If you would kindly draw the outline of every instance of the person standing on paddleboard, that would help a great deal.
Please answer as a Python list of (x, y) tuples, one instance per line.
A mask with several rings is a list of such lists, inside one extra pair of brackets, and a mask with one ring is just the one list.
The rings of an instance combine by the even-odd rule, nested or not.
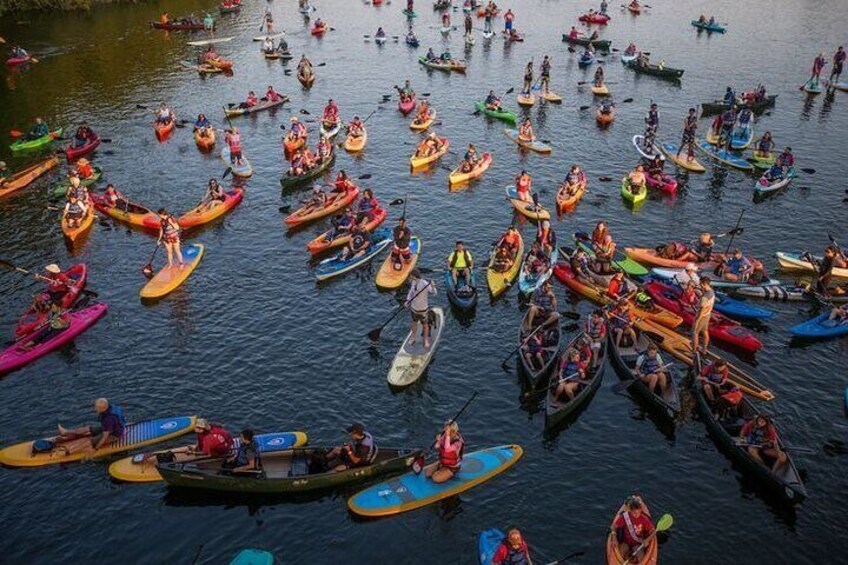
[(420, 270), (416, 268), (411, 271), (411, 284), (405, 302), (405, 307), (409, 309), (411, 316), (410, 338), (409, 343), (410, 346), (414, 345), (417, 339), (418, 325), (422, 324), (422, 335), (425, 349), (429, 349), (431, 345), (430, 338), (430, 314), (429, 295), (437, 295), (437, 290), (433, 281), (422, 280)]
[(684, 121), (681, 144), (675, 157), (679, 159), (681, 151), (686, 148), (688, 161), (691, 161), (694, 157), (694, 145), (697, 129), (697, 122), (698, 118), (696, 108), (690, 108), (688, 115)]
[(846, 53), (843, 46), (839, 46), (836, 52), (834, 53), (832, 61), (832, 70), (830, 75), (828, 81), (831, 84), (838, 82), (841, 74), (843, 70), (843, 66), (846, 59)]
[(167, 264), (170, 269), (173, 265), (173, 259), (175, 255), (178, 260), (181, 269), (184, 265), (184, 260), (181, 252), (180, 239), (181, 229), (178, 220), (169, 214), (165, 208), (160, 208), (158, 212), (160, 223), (160, 228), (157, 242), (157, 246), (164, 243), (167, 253)]

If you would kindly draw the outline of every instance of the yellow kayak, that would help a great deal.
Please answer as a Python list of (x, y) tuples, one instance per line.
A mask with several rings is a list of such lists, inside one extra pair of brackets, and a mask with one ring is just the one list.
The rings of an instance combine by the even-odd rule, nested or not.
[(550, 213), (540, 205), (536, 209), (532, 202), (528, 202), (517, 198), (516, 188), (513, 186), (508, 186), (506, 189), (506, 194), (507, 198), (516, 211), (533, 221), (550, 220)]
[(411, 130), (418, 131), (422, 131), (428, 129), (432, 125), (436, 118), (436, 111), (431, 109), (427, 120), (423, 122), (416, 122), (417, 118), (415, 118), (411, 121), (409, 126)]
[(414, 155), (410, 158), (411, 168), (416, 169), (425, 166), (441, 158), (448, 151), (450, 143), (446, 137), (439, 138), (442, 145), (439, 151), (438, 151), (432, 155), (424, 157), (417, 157)]
[(385, 259), (378, 272), (375, 281), (377, 286), (382, 289), (389, 290), (395, 289), (403, 285), (412, 270), (416, 265), (420, 256), (422, 248), (422, 243), (419, 237), (413, 237), (410, 242), (411, 260), (407, 263), (403, 263), (400, 269), (395, 268), (391, 254)]
[(87, 206), (86, 213), (78, 227), (70, 227), (67, 221), (62, 220), (61, 225), (62, 230), (66, 238), (72, 243), (79, 237), (90, 229), (93, 224), (95, 215), (93, 204), (89, 203)]
[(492, 298), (496, 298), (508, 290), (512, 283), (518, 276), (521, 266), (521, 260), (524, 254), (524, 244), (523, 239), (519, 232), (519, 244), (514, 257), (512, 266), (507, 271), (503, 272), (498, 271), (493, 268), (497, 247), (492, 250), (486, 273), (487, 282)]
[(465, 182), (481, 176), (490, 166), (492, 162), (492, 155), (489, 153), (483, 153), (481, 159), (471, 171), (465, 173), (461, 172), (461, 164), (449, 174), (449, 184), (451, 186)]
[(200, 263), (205, 249), (201, 243), (182, 246), (181, 250), (185, 264), (181, 267), (175, 263), (172, 267), (163, 267), (140, 291), (141, 299), (154, 299), (163, 297), (182, 285)]
[(362, 135), (358, 137), (352, 137), (349, 133), (346, 138), (344, 144), (344, 148), (349, 152), (353, 153), (361, 151), (365, 146), (367, 142), (367, 130), (363, 124), (362, 131)]

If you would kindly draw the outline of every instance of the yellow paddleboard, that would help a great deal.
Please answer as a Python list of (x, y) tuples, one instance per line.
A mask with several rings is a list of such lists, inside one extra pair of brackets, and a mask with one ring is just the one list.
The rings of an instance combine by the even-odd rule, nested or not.
[(400, 271), (394, 268), (393, 260), (391, 254), (385, 259), (378, 272), (375, 281), (377, 286), (382, 289), (389, 290), (395, 289), (401, 286), (407, 279), (410, 273), (417, 263), (421, 253), (422, 247), (422, 243), (419, 237), (413, 237), (410, 242), (411, 259), (409, 263), (403, 263)]
[(141, 298), (146, 299), (151, 299), (160, 298), (170, 293), (180, 286), (191, 274), (198, 266), (206, 248), (201, 244), (191, 244), (181, 247), (184, 263), (182, 267), (176, 264), (169, 268), (164, 266), (140, 291)]

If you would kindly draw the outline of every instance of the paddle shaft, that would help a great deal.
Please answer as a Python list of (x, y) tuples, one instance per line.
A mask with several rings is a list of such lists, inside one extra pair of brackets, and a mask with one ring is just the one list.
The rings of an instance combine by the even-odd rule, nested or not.
[[(381, 331), (401, 312), (407, 309), (406, 304), (397, 309), (391, 316), (387, 321), (378, 328), (369, 333), (369, 337), (371, 337), (373, 333), (374, 335), (371, 339), (378, 339)], [(409, 301), (410, 302), (413, 300), (419, 295), (429, 288), (431, 283), (428, 281), (425, 286), (414, 295)]]
[(743, 209), (741, 212), (736, 225), (734, 229), (730, 231), (731, 237), (726, 247), (724, 254), (727, 255), (734, 240), (736, 233), (740, 226), (746, 209)]

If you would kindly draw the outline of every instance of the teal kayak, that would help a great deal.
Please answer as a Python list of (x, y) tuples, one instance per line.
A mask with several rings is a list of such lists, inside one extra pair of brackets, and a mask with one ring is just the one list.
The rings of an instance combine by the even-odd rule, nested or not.
[(499, 119), (508, 123), (515, 125), (517, 121), (518, 116), (514, 113), (508, 110), (497, 111), (486, 108), (485, 103), (481, 102), (476, 102), (475, 105), (476, 110), (480, 111), (486, 115), (493, 118)]
[(722, 34), (726, 32), (726, 28), (716, 24), (702, 23), (696, 20), (692, 20), (691, 25), (699, 29), (704, 30), (710, 32), (722, 33)]
[(18, 140), (10, 145), (11, 152), (35, 149), (38, 149), (52, 143), (63, 135), (63, 128), (60, 128), (45, 136), (31, 140), (26, 141), (22, 140)]
[(240, 551), (230, 563), (230, 565), (273, 565), (274, 561), (274, 556), (270, 553), (262, 550), (254, 549), (245, 549)]
[(697, 142), (697, 147), (703, 152), (714, 159), (722, 163), (744, 171), (753, 171), (753, 165), (744, 159), (726, 150), (720, 150), (715, 148), (706, 141), (702, 140)]

